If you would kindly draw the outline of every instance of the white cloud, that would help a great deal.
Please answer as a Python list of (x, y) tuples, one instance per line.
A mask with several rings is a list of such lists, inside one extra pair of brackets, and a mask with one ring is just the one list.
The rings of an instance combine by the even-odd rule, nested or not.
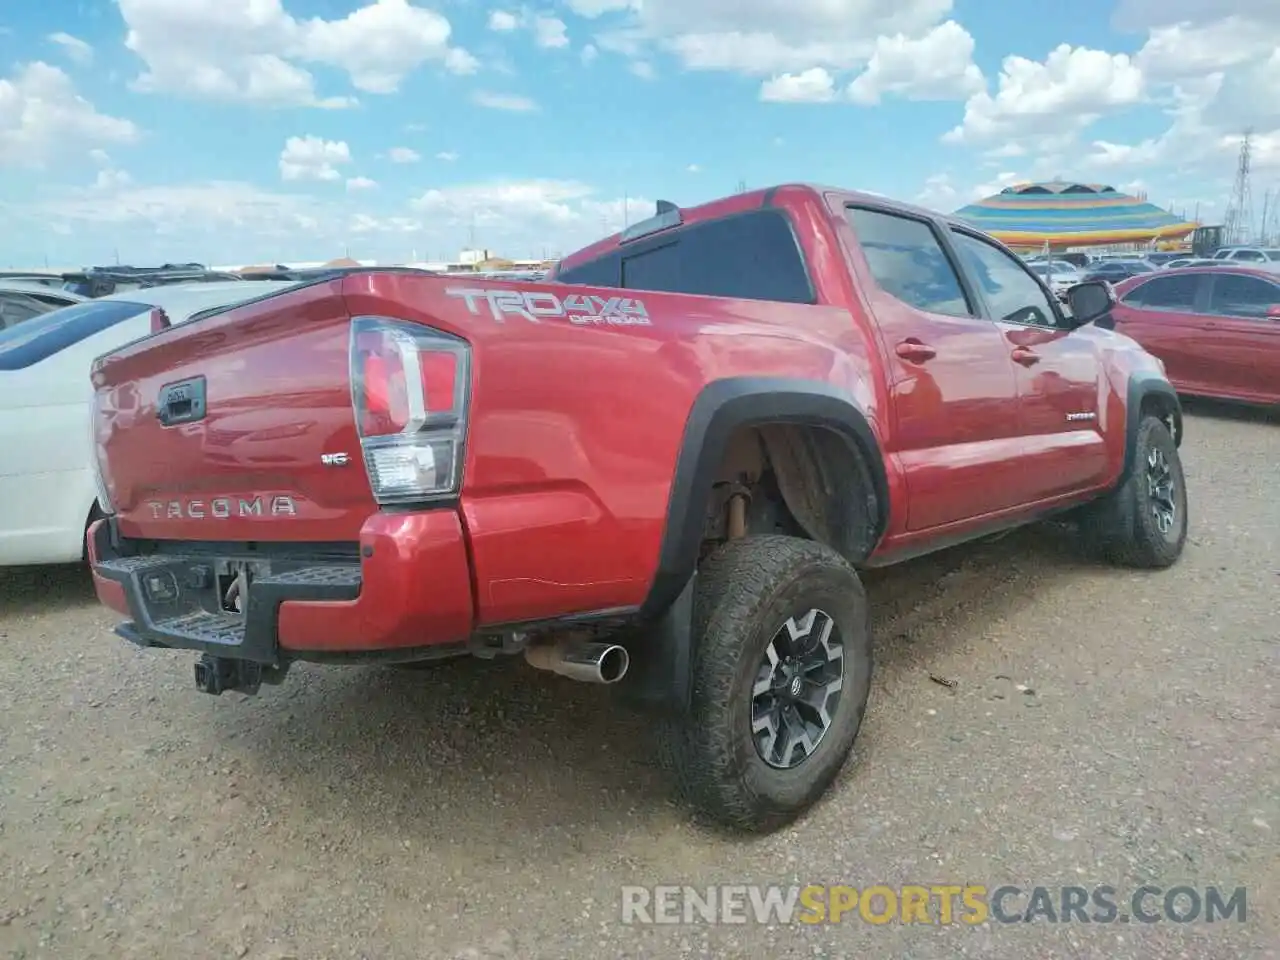
[(798, 73), (817, 66), (838, 71), (860, 68), (872, 56), (877, 36), (902, 34), (911, 40), (923, 36), (949, 14), (954, 0), (902, 0), (894, 5), (872, 0), (672, 0), (569, 0), (569, 6), (582, 16), (620, 20), (621, 25), (605, 32), (625, 31), (635, 44), (660, 46), (676, 54), (689, 69), (724, 70), (765, 77), (780, 73)]
[(1269, 29), (1253, 21), (1237, 16), (1229, 16), (1219, 21), (1197, 26), (1181, 23), (1155, 28), (1133, 61), (1151, 80), (1168, 81), (1199, 77), (1246, 63), (1275, 51), (1279, 39), (1280, 29)]
[(330, 141), (311, 135), (288, 138), (279, 158), (279, 168), (282, 179), (288, 181), (312, 180), (329, 181), (340, 179), (339, 166), (350, 163), (352, 158), (348, 144), (344, 141)]
[(64, 155), (69, 148), (113, 143), (128, 144), (138, 140), (141, 132), (132, 121), (99, 113), (90, 102), (78, 94), (69, 76), (59, 68), (38, 61), (18, 68), (12, 77), (0, 80), (0, 166), (10, 165), (38, 168), (50, 160)]
[(654, 212), (653, 202), (642, 198), (614, 199), (573, 181), (519, 180), (464, 185), (428, 191), (407, 207), (401, 198), (376, 189), (310, 195), (304, 192), (277, 192), (240, 182), (212, 182), (142, 186), (117, 182), (79, 189), (62, 188), (48, 197), (11, 205), (6, 211), (19, 242), (11, 243), (7, 259), (46, 256), (57, 263), (100, 262), (116, 249), (126, 261), (163, 262), (181, 258), (213, 263), (286, 262), (332, 258), (349, 249), (349, 256), (402, 263), (414, 255), (429, 259), (452, 257), (469, 242), (474, 228), (476, 242), (505, 256), (553, 256), (569, 252)]
[(536, 102), (525, 96), (503, 94), (484, 91), (476, 91), (472, 96), (473, 102), (480, 106), (491, 109), (513, 112), (530, 112), (538, 109)]
[(434, 155), (436, 159), (443, 162), (453, 162), (457, 160), (459, 156), (456, 152), (450, 151), (442, 151)]
[(701, 172), (701, 168), (698, 164), (694, 163), (695, 164), (689, 164), (687, 168), (687, 172), (695, 174)]
[(567, 26), (563, 20), (548, 13), (535, 13), (523, 8), (519, 13), (500, 10), (495, 10), (490, 13), (487, 24), (490, 31), (509, 33), (525, 28), (531, 32), (536, 46), (545, 49), (555, 49), (568, 47)]
[(206, 99), (245, 101), (270, 106), (344, 107), (353, 103), (349, 96), (318, 96), (313, 75), (304, 65), (319, 65), (344, 70), (357, 90), (375, 94), (395, 93), (406, 76), (425, 64), (436, 62), (452, 73), (473, 74), (479, 65), (470, 53), (450, 45), (451, 25), (443, 15), (403, 0), (373, 0), (340, 20), (298, 19), (285, 10), (280, 0), (117, 0), (127, 27), (126, 46), (144, 60), (145, 69), (134, 83), (135, 89)]
[(1061, 44), (1041, 63), (1015, 55), (1004, 58), (995, 96), (984, 90), (968, 98), (962, 123), (944, 136), (945, 143), (982, 143), (1031, 136), (1069, 138), (1110, 109), (1138, 103), (1144, 95), (1143, 75), (1128, 56)]
[(541, 15), (534, 18), (532, 27), (536, 45), (542, 48), (551, 49), (566, 47), (569, 43), (566, 24), (556, 17)]
[(107, 167), (111, 165), (111, 159), (108, 153), (104, 150), (100, 148), (94, 148), (89, 151), (89, 159), (100, 167)]
[(373, 189), (377, 187), (376, 181), (363, 176), (357, 176), (346, 180), (346, 189), (349, 191), (364, 191)]
[(404, 164), (416, 163), (421, 159), (421, 155), (415, 150), (407, 147), (394, 147), (388, 151), (388, 157), (393, 163)]
[(48, 40), (60, 46), (69, 58), (74, 62), (81, 65), (86, 65), (92, 62), (94, 52), (92, 46), (83, 40), (64, 32), (56, 32), (48, 36)]
[(950, 176), (944, 173), (931, 176), (926, 179), (923, 189), (914, 198), (914, 202), (922, 206), (941, 212), (948, 213), (954, 210), (959, 204), (959, 193)]
[(132, 183), (132, 178), (126, 171), (109, 168), (98, 170), (92, 189), (101, 191), (108, 190), (116, 190), (127, 186)]
[(655, 76), (655, 70), (650, 62), (642, 60), (637, 60), (630, 63), (628, 67), (630, 73), (639, 78), (645, 80), (652, 80)]
[(599, 50), (594, 44), (587, 44), (581, 49), (580, 56), (583, 63), (590, 63), (599, 57)]
[(520, 26), (520, 18), (512, 13), (499, 10), (495, 10), (490, 13), (488, 20), (488, 28), (493, 31), (500, 32), (512, 32)]
[(489, 237), (506, 236), (515, 250), (550, 247), (567, 252), (619, 229), (627, 222), (634, 222), (653, 213), (654, 202), (639, 197), (622, 200), (599, 200), (590, 186), (575, 181), (555, 180), (529, 180), (525, 181), (495, 181), (428, 190), (410, 204), (424, 220), (445, 229), (470, 232), (474, 228), (481, 246), (497, 249), (510, 249)]
[(945, 100), (962, 99), (985, 91), (986, 85), (981, 71), (973, 61), (974, 38), (955, 21), (948, 20), (918, 39), (911, 39), (903, 34), (879, 37), (867, 68), (849, 86), (848, 95), (854, 102), (866, 105), (877, 104), (884, 94), (893, 94), (913, 100)]
[(767, 102), (798, 102), (819, 103), (832, 101), (835, 96), (835, 81), (831, 73), (821, 67), (814, 67), (797, 74), (784, 73), (763, 82), (760, 91), (760, 100)]

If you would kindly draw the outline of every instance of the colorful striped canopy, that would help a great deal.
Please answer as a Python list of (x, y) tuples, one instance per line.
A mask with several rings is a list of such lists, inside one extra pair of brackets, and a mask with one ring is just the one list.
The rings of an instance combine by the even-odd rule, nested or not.
[(1019, 184), (1005, 188), (1000, 193), (957, 210), (954, 215), (1013, 247), (1040, 247), (1047, 243), (1052, 247), (1087, 246), (1181, 238), (1193, 232), (1198, 224), (1185, 221), (1148, 202), (1119, 192), (1112, 186), (1066, 182)]

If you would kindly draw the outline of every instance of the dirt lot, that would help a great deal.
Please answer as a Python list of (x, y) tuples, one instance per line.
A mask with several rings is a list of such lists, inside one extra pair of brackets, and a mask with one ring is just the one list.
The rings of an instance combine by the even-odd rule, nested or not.
[[(256, 699), (199, 696), (191, 686), (191, 655), (138, 651), (116, 638), (79, 572), (4, 573), (0, 603), (0, 955), (13, 958), (358, 958), (515, 957), (553, 960), (706, 956), (760, 960), (824, 957), (1249, 960), (1280, 955), (1280, 572), (1280, 418), (1195, 405), (1185, 453), (1194, 516), (1184, 562), (1158, 576), (1117, 571), (1082, 560), (1061, 532), (1038, 528), (870, 577), (878, 634), (878, 675), (857, 755), (830, 798), (794, 829), (752, 843), (728, 838), (690, 821), (655, 764), (640, 721), (611, 706), (602, 691), (509, 665), (466, 664), (432, 673), (303, 667)], [(1122, 901), (1138, 884), (1248, 887), (1246, 922), (874, 926), (852, 917), (837, 926), (625, 926), (619, 922), (621, 884), (768, 883), (1114, 885)], [(931, 682), (930, 673), (958, 681), (953, 689)]]

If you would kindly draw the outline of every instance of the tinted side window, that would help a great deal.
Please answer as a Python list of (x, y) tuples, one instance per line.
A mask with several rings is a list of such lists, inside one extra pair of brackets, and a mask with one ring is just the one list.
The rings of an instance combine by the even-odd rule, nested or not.
[(926, 312), (959, 317), (974, 316), (972, 310), (955, 271), (929, 225), (923, 221), (879, 211), (849, 207), (846, 214), (872, 273), (881, 289), (903, 302)]
[(1050, 304), (1049, 295), (1044, 288), (1014, 257), (995, 246), (965, 233), (953, 231), (953, 236), (960, 254), (969, 270), (982, 288), (996, 318), (1009, 323), (1056, 326), (1056, 314)]
[(1127, 305), (1169, 310), (1177, 310), (1189, 312), (1194, 309), (1199, 279), (1197, 275), (1188, 275), (1155, 279), (1141, 284), (1121, 299)]
[(1209, 309), (1211, 313), (1237, 317), (1266, 319), (1270, 307), (1280, 304), (1280, 286), (1258, 278), (1239, 275), (1222, 274), (1214, 277)]
[(813, 303), (814, 294), (801, 252), (786, 216), (776, 210), (762, 210), (689, 226), (633, 251), (623, 248), (621, 286), (628, 288), (779, 302)]
[(13, 297), (0, 297), (0, 328), (10, 327), (48, 311), (39, 302), (25, 296), (15, 296)]
[(617, 287), (621, 286), (620, 271), (620, 260), (617, 254), (611, 254), (579, 264), (559, 274), (555, 280), (559, 283)]
[(1266, 257), (1260, 251), (1248, 250), (1238, 250), (1231, 255), (1231, 259), (1238, 261), (1256, 262), (1265, 261)]
[(55, 310), (0, 331), (0, 370), (16, 370), (31, 366), (76, 343), (150, 309), (148, 305), (124, 301), (92, 301)]

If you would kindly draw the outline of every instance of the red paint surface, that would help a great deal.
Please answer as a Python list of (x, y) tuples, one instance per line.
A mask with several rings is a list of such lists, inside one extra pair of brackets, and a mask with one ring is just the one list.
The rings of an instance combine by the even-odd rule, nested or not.
[[(1174, 311), (1119, 304), (1111, 311), (1116, 330), (1132, 338), (1164, 362), (1169, 380), (1180, 393), (1253, 403), (1280, 404), (1280, 317), (1246, 318), (1196, 311)], [(1280, 274), (1245, 267), (1202, 267), (1179, 268), (1176, 274), (1203, 275), (1238, 274), (1257, 277), (1276, 286), (1276, 309), (1280, 310)], [(1117, 297), (1122, 297), (1146, 281), (1176, 272), (1168, 270), (1132, 279), (1116, 286)]]
[[(890, 521), (877, 558), (1089, 496), (1117, 478), (1123, 458), (1124, 388), (1130, 369), (1154, 369), (1154, 361), (1128, 339), (1089, 327), (1068, 333), (925, 315), (877, 290), (841, 207), (857, 196), (786, 186), (773, 199), (790, 214), (813, 273), (818, 304), (796, 305), (587, 287), (371, 272), (349, 276), (165, 331), (114, 354), (93, 373), (102, 408), (95, 427), (104, 447), (122, 536), (184, 540), (359, 541), (375, 548), (364, 564), (363, 596), (349, 603), (287, 603), (280, 614), (286, 646), (312, 650), (447, 641), (483, 625), (639, 604), (654, 578), (677, 453), (693, 399), (710, 380), (742, 375), (790, 376), (824, 381), (841, 389), (865, 411), (884, 451), (890, 488)], [(406, 515), (378, 512), (361, 463), (347, 370), (349, 317), (381, 314), (459, 334), (472, 345), (472, 387), (462, 495), (457, 508)], [(456, 286), (547, 291), (561, 295), (625, 295), (643, 300), (652, 326), (578, 326), (559, 320), (493, 319), (481, 300), (477, 316), (445, 291)], [(292, 497), (297, 515), (220, 519), (166, 516), (168, 501)], [(162, 385), (198, 375), (208, 378), (208, 415), (196, 424), (162, 429), (154, 406)], [(685, 212), (686, 222), (760, 205), (757, 192)], [(910, 338), (930, 345), (935, 355), (921, 363), (900, 358), (894, 345)], [(321, 466), (322, 453), (349, 453), (346, 467)], [(1012, 359), (1016, 349), (1035, 351), (1040, 362), (1026, 367)], [(1095, 411), (1094, 421), (1068, 422), (1067, 412)]]

